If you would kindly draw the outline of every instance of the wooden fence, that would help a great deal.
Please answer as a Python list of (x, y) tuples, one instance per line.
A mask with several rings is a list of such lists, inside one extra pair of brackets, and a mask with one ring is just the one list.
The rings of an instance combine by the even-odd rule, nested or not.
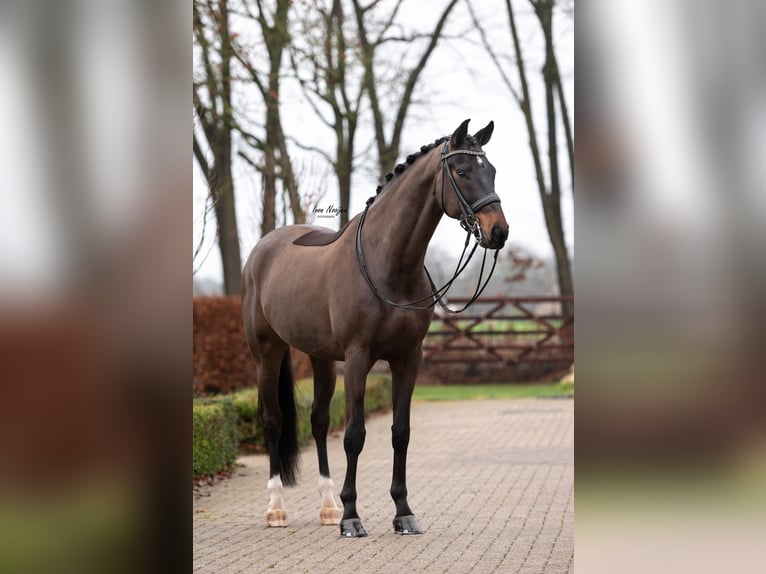
[[(561, 302), (573, 301), (573, 297), (482, 297), (465, 312), (457, 315), (448, 315), (438, 310), (424, 343), (424, 366), (426, 370), (442, 364), (451, 364), (456, 368), (459, 364), (470, 365), (473, 373), (469, 378), (496, 380), (500, 371), (500, 378), (522, 380), (535, 378), (567, 368), (574, 362), (574, 316), (564, 317)], [(467, 299), (452, 298), (449, 303), (451, 307), (461, 306)], [(443, 379), (444, 369), (436, 369)]]

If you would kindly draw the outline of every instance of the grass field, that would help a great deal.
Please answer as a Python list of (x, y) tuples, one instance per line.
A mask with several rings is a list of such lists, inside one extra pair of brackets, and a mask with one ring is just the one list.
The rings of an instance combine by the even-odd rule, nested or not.
[[(472, 327), (471, 333), (483, 333), (488, 331), (501, 332), (511, 335), (515, 334), (520, 335), (530, 331), (537, 331), (544, 328), (536, 321), (520, 317), (519, 319), (513, 320), (486, 319)], [(455, 332), (452, 327), (445, 325), (440, 319), (434, 319), (429, 327), (429, 333), (445, 332), (450, 333)], [(464, 329), (471, 325), (472, 320), (461, 320), (454, 324), (460, 329)], [(552, 326), (556, 328), (560, 328), (562, 324), (562, 319), (547, 319), (546, 321)]]
[[(480, 384), (458, 385), (417, 385), (412, 398), (416, 401), (435, 401), (497, 399), (524, 398), (569, 397), (574, 396), (574, 386), (570, 384), (551, 383), (547, 384)], [(297, 382), (296, 394), (310, 399), (313, 395), (313, 379), (302, 379)], [(336, 389), (343, 389), (343, 376), (338, 376)]]
[(555, 384), (513, 384), (483, 385), (479, 384), (463, 385), (416, 386), (413, 397), (415, 401), (438, 401), (461, 400), (493, 399), (530, 398), (561, 397), (574, 397), (574, 386), (570, 384)]

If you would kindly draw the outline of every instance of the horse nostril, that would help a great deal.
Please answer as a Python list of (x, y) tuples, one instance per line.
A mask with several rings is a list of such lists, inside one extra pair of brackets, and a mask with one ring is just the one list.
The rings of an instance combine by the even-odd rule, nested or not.
[(502, 227), (496, 223), (493, 226), (491, 230), (491, 238), (494, 242), (498, 243), (503, 242), (507, 239), (508, 235), (508, 228)]

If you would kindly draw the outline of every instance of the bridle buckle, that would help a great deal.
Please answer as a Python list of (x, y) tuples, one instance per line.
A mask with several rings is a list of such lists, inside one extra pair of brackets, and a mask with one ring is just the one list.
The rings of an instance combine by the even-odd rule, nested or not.
[(467, 215), (460, 218), (460, 225), (465, 231), (470, 233), (475, 239), (477, 243), (480, 243), (482, 238), (482, 234), (479, 222), (475, 216), (471, 215)]

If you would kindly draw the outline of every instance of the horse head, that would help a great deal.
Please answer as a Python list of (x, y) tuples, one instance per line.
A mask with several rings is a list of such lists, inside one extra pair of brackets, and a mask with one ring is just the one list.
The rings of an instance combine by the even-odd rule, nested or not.
[[(494, 127), (493, 121), (472, 136), (468, 134), (468, 124), (470, 120), (465, 120), (444, 144), (441, 157), (443, 166), (441, 181), (441, 207), (445, 214), (455, 219), (459, 219), (464, 228), (472, 231), (483, 248), (498, 249), (503, 247), (508, 236), (509, 227), (500, 204), (500, 199), (495, 192), (495, 168), (488, 160), (482, 148), (490, 140)], [(449, 185), (454, 193), (445, 190)]]

